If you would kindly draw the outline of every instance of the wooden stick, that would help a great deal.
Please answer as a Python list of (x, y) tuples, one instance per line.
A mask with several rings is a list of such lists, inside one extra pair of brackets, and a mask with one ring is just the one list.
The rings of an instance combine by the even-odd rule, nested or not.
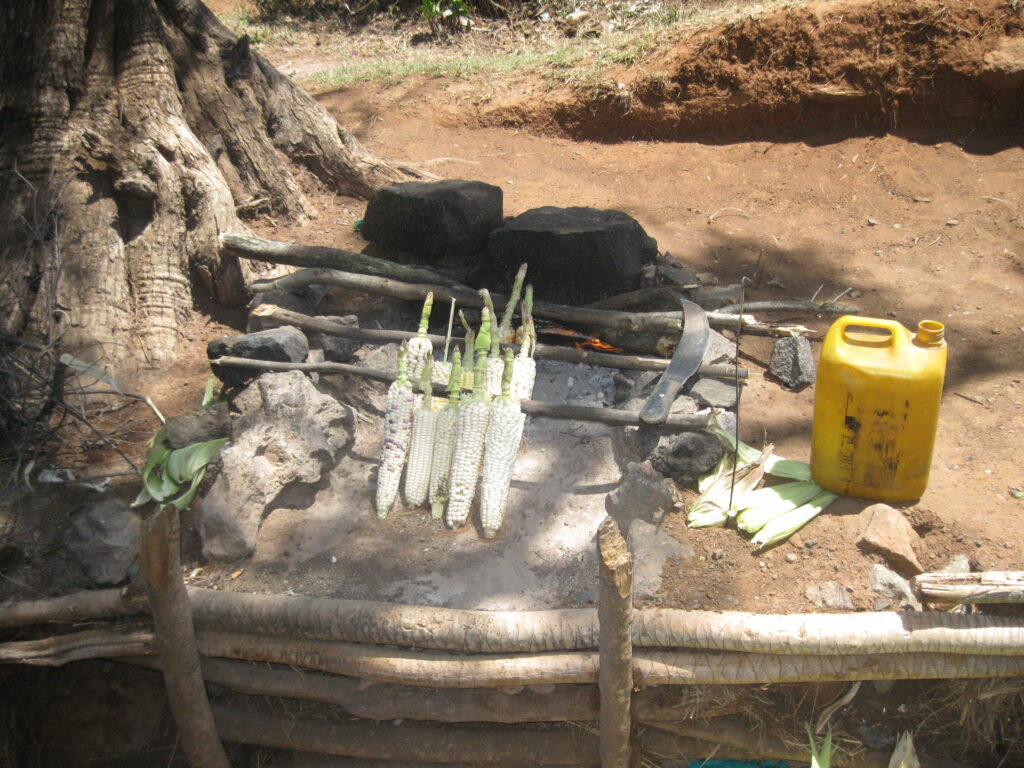
[(830, 302), (802, 301), (762, 301), (758, 302), (747, 302), (740, 304), (734, 304), (719, 308), (720, 313), (734, 313), (744, 310), (748, 312), (801, 312), (845, 315), (850, 314), (857, 315), (860, 311), (858, 307)]
[(227, 740), (300, 751), (367, 758), (442, 763), (463, 759), (477, 765), (507, 766), (511, 768), (532, 768), (557, 765), (594, 766), (599, 765), (596, 739), (588, 734), (573, 730), (546, 731), (501, 730), (480, 728), (444, 728), (407, 724), (399, 729), (387, 724), (343, 723), (281, 715), (260, 710), (254, 707), (232, 707), (217, 705), (214, 710), (218, 725)]
[[(521, 400), (520, 405), (525, 414), (541, 418), (592, 422), (615, 426), (641, 426), (639, 412), (529, 400)], [(225, 356), (210, 360), (211, 366), (219, 366), (269, 371), (287, 371), (294, 370), (314, 372), (339, 373), (360, 376), (383, 382), (392, 382), (395, 378), (395, 374), (365, 367), (339, 363), (297, 363), (255, 360)], [(708, 426), (710, 415), (672, 415), (661, 427), (682, 431), (698, 431)], [(434, 391), (440, 395), (444, 392), (443, 385), (434, 384)]]
[(145, 607), (145, 599), (120, 589), (81, 591), (58, 597), (27, 601), (8, 599), (0, 602), (0, 627), (30, 626), (34, 624), (94, 621), (98, 619), (124, 616), (134, 612), (141, 612)]
[(632, 739), (631, 698), (633, 686), (632, 660), (632, 589), (633, 565), (629, 550), (614, 519), (606, 516), (598, 530), (598, 549), (600, 565), (600, 584), (598, 613), (599, 627), (599, 660), (598, 682), (600, 694), (599, 736), (601, 768), (629, 768), (632, 762)]
[(923, 573), (913, 578), (912, 585), (924, 601), (949, 602), (971, 604), (1010, 604), (1024, 602), (1024, 571), (991, 571), (987, 572), (961, 574), (941, 573)]
[(352, 273), (376, 276), (417, 283), (427, 282), (452, 288), (471, 289), (467, 286), (433, 269), (399, 264), (388, 260), (331, 247), (299, 245), (270, 240), (247, 234), (231, 233), (221, 233), (220, 238), (221, 246), (226, 252), (238, 257), (266, 262), (307, 268), (314, 267), (342, 270)]
[[(387, 278), (349, 273), (337, 270), (310, 268), (277, 278), (254, 281), (249, 288), (257, 293), (273, 290), (293, 291), (314, 284), (331, 285), (378, 294), (409, 301), (422, 301), (428, 292), (433, 292), (436, 300), (455, 300), (465, 306), (478, 308), (483, 306), (481, 298), (475, 291), (438, 285), (406, 283)], [(544, 302), (534, 302), (534, 316), (597, 330), (609, 328), (620, 331), (639, 332), (681, 331), (680, 312), (631, 313), (572, 307)], [(710, 312), (706, 314), (711, 325), (734, 328), (742, 323), (745, 331), (753, 333), (762, 332), (767, 335), (786, 336), (812, 334), (812, 330), (799, 326), (775, 326), (760, 322), (748, 315), (741, 316)], [(491, 295), (497, 310), (505, 308), (507, 297), (496, 294)]]
[[(324, 318), (311, 316), (263, 303), (251, 311), (252, 315), (267, 318), (302, 329), (333, 335), (352, 340), (374, 343), (400, 342), (415, 337), (415, 332), (367, 329), (344, 325)], [(663, 358), (612, 354), (561, 346), (537, 345), (534, 352), (534, 358), (628, 370), (665, 370), (670, 360)], [(698, 375), (732, 379), (737, 375), (736, 368), (726, 365), (705, 365), (698, 370)], [(438, 347), (444, 344), (446, 337), (429, 334), (425, 337)], [(739, 378), (747, 380), (749, 372), (745, 369), (739, 369)]]
[(192, 768), (231, 768), (220, 740), (206, 694), (187, 591), (182, 576), (179, 547), (180, 534), (177, 510), (170, 505), (163, 505), (143, 517), (140, 553), (140, 567), (153, 616), (157, 641), (163, 661), (164, 678), (170, 704), (184, 752)]

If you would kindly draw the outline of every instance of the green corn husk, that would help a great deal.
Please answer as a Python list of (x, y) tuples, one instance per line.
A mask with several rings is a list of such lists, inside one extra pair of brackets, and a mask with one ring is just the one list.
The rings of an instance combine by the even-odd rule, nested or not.
[[(811, 481), (810, 465), (806, 462), (786, 459), (772, 455), (765, 463), (765, 472), (773, 476), (802, 481)], [(712, 431), (730, 454), (736, 453), (741, 464), (746, 463), (751, 463), (759, 458), (759, 453), (757, 449), (737, 439), (729, 432), (719, 427), (715, 427)]]
[(812, 482), (802, 481), (795, 481), (757, 490), (745, 495), (742, 501), (741, 510), (736, 518), (737, 526), (741, 530), (752, 534), (761, 530), (768, 522), (805, 504), (821, 492), (821, 488)]
[(766, 523), (754, 536), (752, 543), (763, 549), (785, 541), (813, 519), (838, 497), (837, 494), (821, 491), (807, 503), (790, 511), (775, 517)]
[(767, 446), (764, 452), (754, 451), (754, 461), (747, 463), (741, 463), (733, 474), (733, 457), (730, 453), (723, 457), (715, 471), (701, 480), (700, 486), (701, 494), (687, 512), (687, 524), (691, 527), (712, 527), (724, 525), (741, 508), (740, 503), (757, 485), (763, 477), (765, 461), (771, 456), (772, 446)]

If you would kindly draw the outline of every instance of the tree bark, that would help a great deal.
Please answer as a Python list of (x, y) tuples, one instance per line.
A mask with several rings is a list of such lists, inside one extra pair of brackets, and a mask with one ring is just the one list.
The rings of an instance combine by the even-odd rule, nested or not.
[(188, 595), (181, 573), (178, 512), (171, 505), (164, 505), (143, 517), (140, 552), (140, 568), (151, 608), (169, 701), (183, 749), (192, 768), (230, 768), (213, 719), (202, 673)]
[(598, 682), (600, 693), (599, 741), (601, 768), (629, 768), (632, 762), (631, 738), (632, 734), (631, 700), (633, 687), (632, 610), (633, 563), (626, 543), (614, 518), (606, 517), (600, 525), (597, 536), (600, 567), (600, 585), (598, 614), (599, 628), (599, 660)]
[(0, 283), (0, 330), (17, 336), (60, 337), (64, 349), (86, 360), (102, 360), (117, 375), (133, 368), (138, 351), (151, 365), (173, 359), (193, 302), (193, 280), (222, 303), (243, 303), (246, 282), (268, 272), (220, 255), (218, 232), (243, 229), (236, 211), (260, 199), (276, 214), (301, 219), (315, 214), (293, 171), (293, 164), (304, 167), (316, 181), (338, 192), (365, 196), (377, 185), (406, 178), (406, 171), (373, 158), (313, 100), (251, 50), (248, 38), (233, 36), (199, 0), (8, 0), (0, 19), (0, 172), (9, 191), (0, 219), (4, 275)]

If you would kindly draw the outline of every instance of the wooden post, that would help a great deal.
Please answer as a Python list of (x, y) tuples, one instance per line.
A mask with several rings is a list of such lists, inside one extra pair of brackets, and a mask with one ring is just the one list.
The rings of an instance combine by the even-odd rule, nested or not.
[(598, 529), (598, 548), (600, 563), (600, 588), (598, 614), (599, 624), (599, 668), (598, 679), (600, 695), (599, 730), (600, 759), (602, 768), (628, 768), (632, 763), (631, 732), (631, 704), (633, 684), (632, 643), (632, 588), (633, 570), (631, 554), (615, 520), (606, 516)]
[(140, 556), (140, 567), (150, 605), (163, 667), (165, 683), (171, 708), (185, 755), (192, 768), (231, 768), (218, 735), (206, 691), (186, 586), (181, 573), (178, 512), (171, 505), (165, 505), (143, 517)]

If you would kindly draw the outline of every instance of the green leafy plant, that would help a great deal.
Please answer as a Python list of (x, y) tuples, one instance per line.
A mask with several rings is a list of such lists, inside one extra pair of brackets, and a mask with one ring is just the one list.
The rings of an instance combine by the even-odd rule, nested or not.
[(435, 36), (440, 34), (442, 30), (446, 28), (457, 32), (468, 26), (469, 8), (464, 0), (421, 0), (419, 10), (420, 15), (428, 22), (432, 32)]
[[(154, 501), (157, 505), (170, 505), (179, 511), (186, 509), (194, 499), (209, 463), (230, 439), (222, 438), (193, 444), (174, 450), (168, 444), (166, 426), (161, 426), (150, 442), (151, 449), (147, 462), (142, 471), (143, 488), (131, 506), (138, 507)], [(220, 399), (214, 391), (215, 378), (211, 376), (208, 380), (202, 401), (202, 408), (209, 408)]]
[(819, 750), (816, 740), (809, 724), (805, 728), (807, 728), (811, 758), (810, 768), (830, 768), (833, 754), (832, 733), (831, 724), (829, 726), (824, 740)]

